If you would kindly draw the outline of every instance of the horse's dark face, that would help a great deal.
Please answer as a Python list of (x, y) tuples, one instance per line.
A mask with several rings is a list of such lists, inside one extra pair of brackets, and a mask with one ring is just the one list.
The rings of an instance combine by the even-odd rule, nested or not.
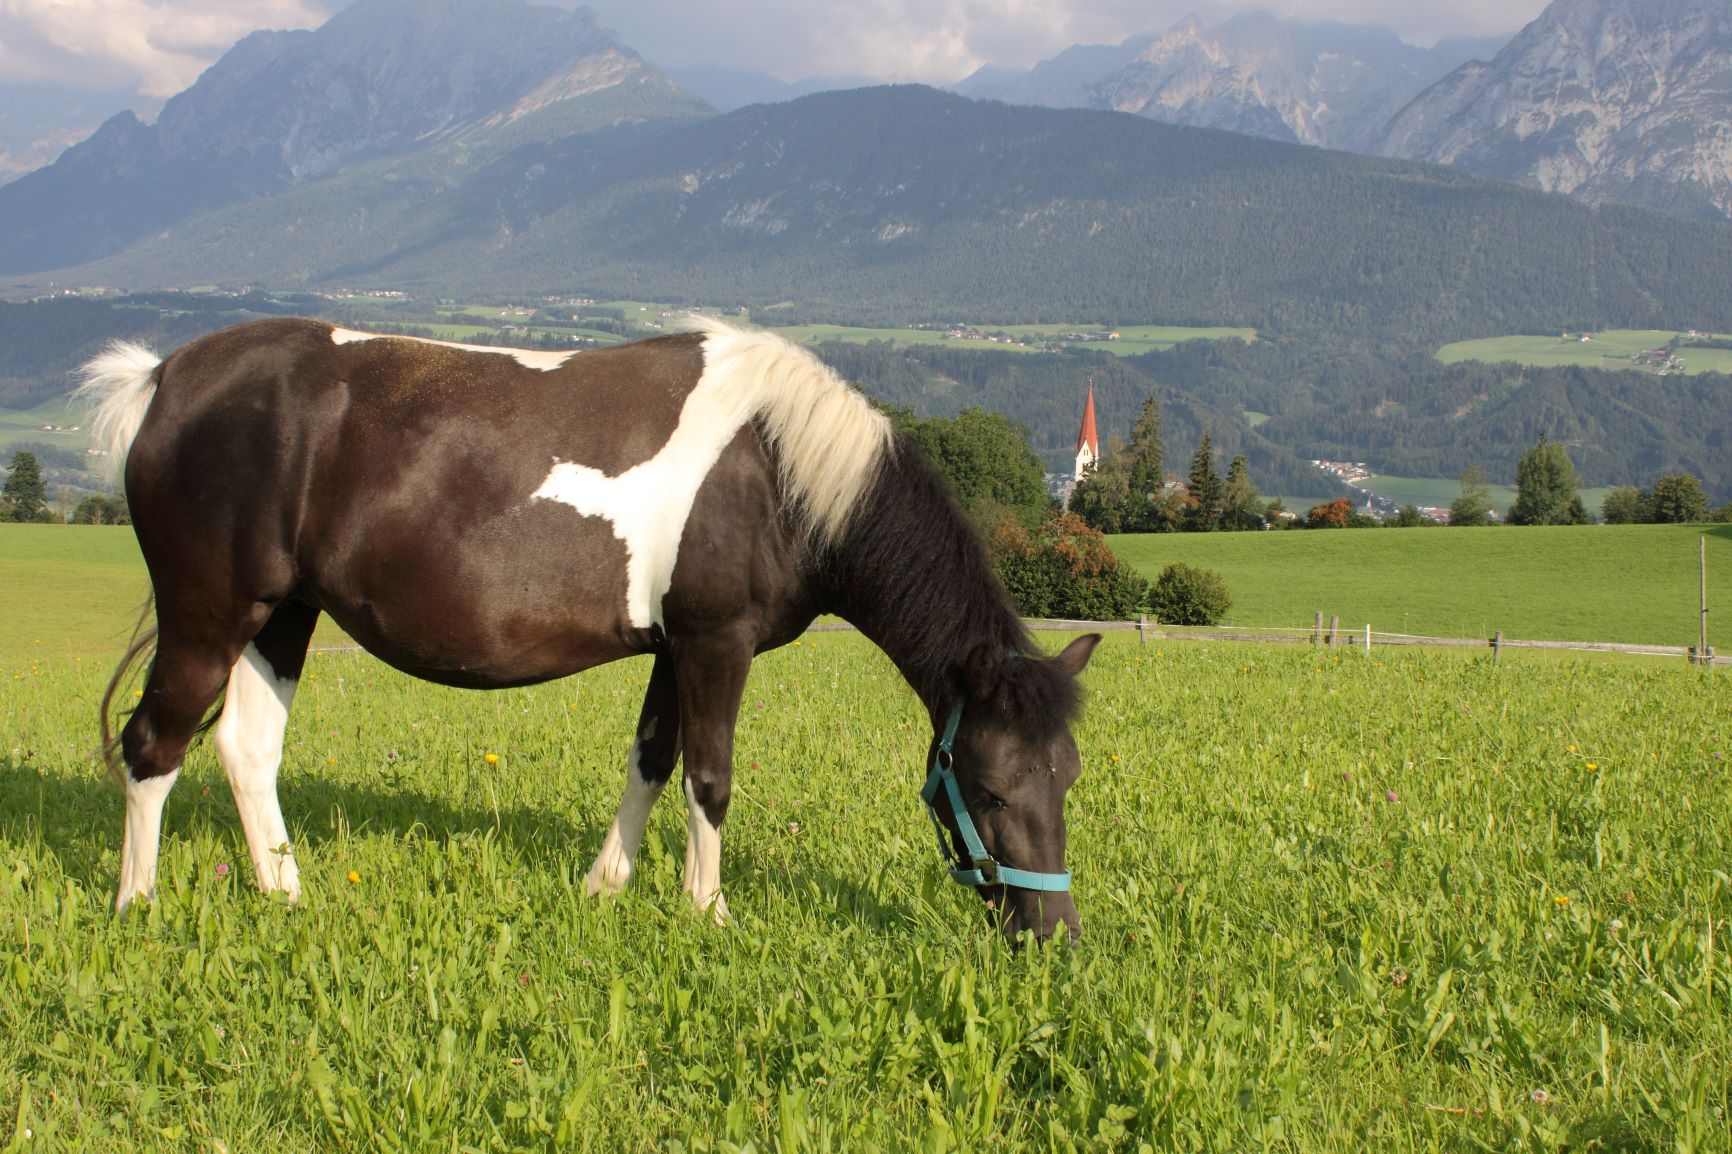
[[(1101, 635), (1081, 637), (1060, 654), (1048, 659), (1014, 658), (1005, 661), (986, 651), (972, 655), (963, 676), (968, 698), (954, 748), (958, 783), (986, 851), (1001, 865), (1043, 873), (1063, 873), (1066, 847), (1065, 795), (1081, 774), (1080, 756), (1068, 724), (1077, 696), (1073, 678), (1085, 667)], [(1064, 925), (1073, 940), (1080, 934), (1080, 920), (1069, 891), (1041, 891), (1003, 885), (978, 888), (994, 921), (1013, 939), (1030, 929), (1043, 940)], [(955, 822), (946, 805), (942, 815), (955, 838)]]

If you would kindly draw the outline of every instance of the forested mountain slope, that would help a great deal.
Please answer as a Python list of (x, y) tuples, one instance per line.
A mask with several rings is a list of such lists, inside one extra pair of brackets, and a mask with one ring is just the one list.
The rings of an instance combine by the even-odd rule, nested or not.
[(827, 93), (694, 123), (640, 124), (525, 146), (435, 196), (380, 163), (216, 214), (72, 275), (125, 285), (224, 283), (383, 285), (440, 293), (565, 291), (760, 306), (791, 300), (836, 319), (1135, 320), (1358, 332), (1426, 339), (1615, 325), (1732, 327), (1732, 228), (1629, 209), (1596, 209), (1440, 168), (1353, 156), (1112, 113), (1003, 106), (910, 86)]

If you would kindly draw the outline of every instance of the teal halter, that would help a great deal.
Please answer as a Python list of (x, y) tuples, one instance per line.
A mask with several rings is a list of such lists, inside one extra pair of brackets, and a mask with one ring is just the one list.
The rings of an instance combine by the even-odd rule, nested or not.
[(952, 859), (952, 848), (936, 807), (936, 799), (941, 786), (946, 793), (967, 857), (949, 869), (950, 877), (959, 884), (970, 886), (1004, 885), (1039, 891), (1068, 891), (1070, 882), (1069, 872), (1052, 873), (1029, 871), (1002, 865), (988, 854), (964, 803), (954, 770), (953, 746), (963, 707), (960, 698), (951, 710), (921, 794), (937, 834), (941, 855), (947, 860)]

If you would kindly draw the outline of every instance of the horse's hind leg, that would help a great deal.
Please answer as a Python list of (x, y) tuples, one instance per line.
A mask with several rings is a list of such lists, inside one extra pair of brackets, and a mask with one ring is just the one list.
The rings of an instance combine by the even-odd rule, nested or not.
[(619, 808), (602, 848), (586, 877), (588, 894), (616, 894), (627, 886), (652, 807), (669, 779), (680, 752), (680, 725), (678, 699), (671, 660), (664, 652), (656, 655), (627, 763), (625, 788)]
[(277, 782), (288, 715), (319, 610), (296, 602), (280, 603), (258, 634), (249, 642), (231, 669), (222, 713), (214, 729), (214, 745), (226, 772), (237, 807), (260, 891), (282, 891), (292, 901), (299, 900), (300, 883), (277, 793)]
[[(135, 898), (148, 897), (155, 887), (162, 812), (167, 796), (176, 781), (186, 749), (224, 683), (233, 650), (185, 639), (174, 628), (163, 628), (138, 706), (122, 730), (120, 744), (125, 767), (126, 811), (116, 911), (124, 911)], [(159, 622), (163, 622), (159, 601)]]

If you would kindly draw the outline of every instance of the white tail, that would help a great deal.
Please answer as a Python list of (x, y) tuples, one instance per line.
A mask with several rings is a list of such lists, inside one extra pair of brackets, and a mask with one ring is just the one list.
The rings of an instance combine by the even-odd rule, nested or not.
[(98, 469), (116, 483), (122, 478), (127, 454), (155, 393), (154, 375), (161, 359), (152, 350), (133, 342), (113, 341), (104, 352), (84, 365), (78, 372), (83, 382), (73, 396), (94, 406), (92, 424), (94, 447), (103, 456)]
[(741, 330), (699, 314), (692, 316), (689, 326), (704, 334), (705, 373), (723, 372), (748, 393), (750, 407), (777, 450), (783, 487), (796, 502), (808, 530), (823, 544), (838, 541), (894, 443), (891, 422), (808, 350), (770, 332)]

